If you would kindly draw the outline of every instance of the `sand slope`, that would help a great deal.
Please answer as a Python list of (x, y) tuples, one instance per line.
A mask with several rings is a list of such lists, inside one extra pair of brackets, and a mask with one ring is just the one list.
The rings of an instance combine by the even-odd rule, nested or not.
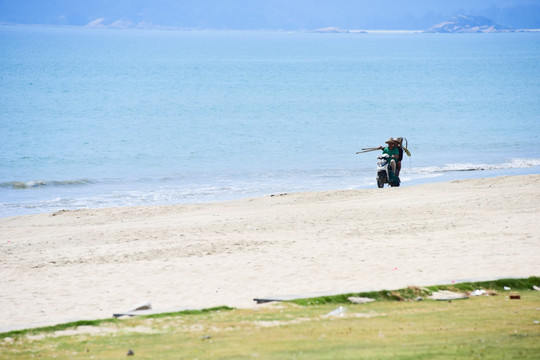
[(254, 306), (253, 297), (332, 291), (342, 292), (399, 287), (473, 278), (540, 275), (540, 174), (430, 184), (397, 188), (337, 191), (279, 195), (228, 202), (197, 205), (83, 210), (0, 219), (0, 330), (55, 323), (78, 319), (105, 318), (145, 301), (151, 302), (154, 308), (201, 308), (222, 305), (237, 307)]

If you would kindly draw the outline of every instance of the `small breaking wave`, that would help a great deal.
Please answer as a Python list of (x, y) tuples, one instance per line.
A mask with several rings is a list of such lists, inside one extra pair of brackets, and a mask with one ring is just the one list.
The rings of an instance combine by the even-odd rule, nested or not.
[(496, 164), (483, 164), (465, 163), (447, 164), (443, 166), (420, 167), (411, 170), (414, 172), (424, 174), (432, 174), (452, 172), (478, 171), (499, 170), (528, 168), (536, 166), (540, 166), (540, 159), (513, 159), (512, 161)]
[(55, 186), (53, 187), (71, 186), (75, 186), (88, 185), (94, 183), (92, 180), (86, 179), (81, 179), (79, 180), (74, 180), (58, 181), (54, 180), (50, 181), (44, 180), (20, 181), (12, 181), (0, 183), (0, 188), (20, 190), (29, 189), (48, 187)]

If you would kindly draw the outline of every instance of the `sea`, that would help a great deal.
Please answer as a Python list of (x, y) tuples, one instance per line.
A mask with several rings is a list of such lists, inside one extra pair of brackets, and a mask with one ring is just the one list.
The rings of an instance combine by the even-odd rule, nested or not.
[(540, 32), (468, 34), (430, 34), (410, 32), (326, 33), (271, 31), (221, 31), (125, 30), (1, 25), (0, 36), (0, 217), (89, 208), (201, 203), (286, 193), (343, 189), (374, 189), (378, 151), (357, 154), (361, 149), (383, 145), (389, 137), (405, 137), (411, 156), (402, 159), (402, 188), (423, 183), (498, 176), (540, 173)]

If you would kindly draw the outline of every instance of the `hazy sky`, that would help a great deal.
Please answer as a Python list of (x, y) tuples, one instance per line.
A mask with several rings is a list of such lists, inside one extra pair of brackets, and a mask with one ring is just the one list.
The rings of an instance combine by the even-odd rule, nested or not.
[(516, 28), (540, 28), (540, 0), (0, 0), (0, 22), (30, 24), (67, 25), (84, 26), (97, 19), (103, 19), (100, 23), (106, 25), (119, 21), (132, 26), (143, 23), (155, 26), (167, 26), (184, 28), (239, 29), (312, 29), (332, 26), (350, 29), (426, 29), (439, 22), (460, 14), (485, 16), (500, 24)]

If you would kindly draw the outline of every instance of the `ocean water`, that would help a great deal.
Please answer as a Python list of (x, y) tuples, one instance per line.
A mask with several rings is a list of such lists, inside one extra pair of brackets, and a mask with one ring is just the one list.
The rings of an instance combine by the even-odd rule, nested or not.
[(273, 32), (111, 30), (0, 26), (0, 217), (68, 209), (206, 202), (287, 192), (341, 189), (375, 188), (376, 152), (355, 155), (361, 148), (383, 145), (387, 137), (407, 137), (412, 157), (403, 159), (402, 186), (436, 181), (540, 172), (540, 33), (462, 34), (329, 34)]

